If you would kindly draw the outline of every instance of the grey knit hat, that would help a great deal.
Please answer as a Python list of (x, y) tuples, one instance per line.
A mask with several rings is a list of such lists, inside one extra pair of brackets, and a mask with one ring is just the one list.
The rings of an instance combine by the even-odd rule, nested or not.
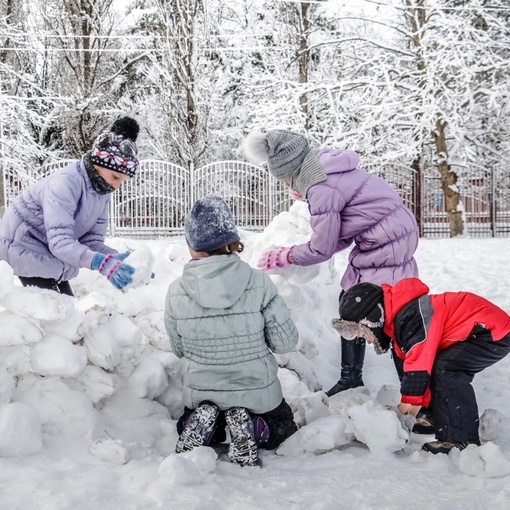
[(310, 150), (307, 140), (303, 135), (283, 130), (273, 130), (265, 134), (257, 132), (251, 133), (246, 139), (244, 145), (245, 151), (250, 159), (262, 161), (267, 161), (268, 167), (270, 171), (276, 179), (281, 180), (290, 179), (298, 172), (305, 157)]
[(188, 245), (196, 252), (211, 252), (222, 248), (240, 239), (231, 210), (225, 201), (221, 197), (214, 195), (210, 195), (196, 201), (185, 220), (185, 235)]
[(277, 180), (291, 180), (291, 187), (300, 192), (304, 198), (309, 188), (313, 185), (326, 180), (326, 175), (316, 157), (316, 151), (310, 150), (307, 140), (303, 135), (284, 130), (273, 130), (265, 134), (256, 131), (249, 134), (243, 144), (244, 152), (251, 161), (258, 162), (267, 161), (268, 169)]

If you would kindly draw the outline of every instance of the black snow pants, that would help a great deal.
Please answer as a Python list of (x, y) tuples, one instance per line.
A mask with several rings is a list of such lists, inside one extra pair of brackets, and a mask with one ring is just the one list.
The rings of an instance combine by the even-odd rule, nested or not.
[(437, 354), (433, 367), (431, 383), (433, 419), (435, 427), (436, 439), (444, 441), (454, 441), (466, 443), (480, 444), (479, 435), (479, 421), (478, 408), (474, 390), (471, 383), (475, 375), (505, 357), (510, 352), (510, 333), (498, 341), (494, 341), (489, 331), (478, 326), (474, 329), (466, 340), (457, 343)]

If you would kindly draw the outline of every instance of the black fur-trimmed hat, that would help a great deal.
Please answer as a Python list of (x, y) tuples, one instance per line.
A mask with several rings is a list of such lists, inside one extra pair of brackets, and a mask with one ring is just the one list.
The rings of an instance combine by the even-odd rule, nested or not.
[(386, 352), (390, 346), (391, 340), (383, 331), (385, 317), (384, 314), (384, 301), (382, 288), (374, 284), (365, 282), (353, 286), (343, 294), (340, 300), (339, 307), (339, 312), (340, 318), (332, 320), (332, 326), (339, 332), (341, 336), (347, 340), (353, 340), (356, 338), (363, 338), (374, 345), (375, 350), (379, 354)]
[(137, 147), (135, 143), (139, 133), (139, 126), (137, 121), (129, 117), (123, 117), (114, 122), (110, 130), (99, 135), (93, 143), (90, 158), (92, 163), (105, 168), (133, 177), (137, 171), (139, 166)]

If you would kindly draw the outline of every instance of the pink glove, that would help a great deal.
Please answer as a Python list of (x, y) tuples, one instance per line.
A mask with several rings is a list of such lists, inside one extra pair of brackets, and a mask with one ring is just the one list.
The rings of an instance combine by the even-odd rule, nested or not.
[(289, 194), (290, 196), (293, 200), (302, 201), (304, 200), (303, 196), (297, 191), (291, 188), (289, 188)]
[(289, 260), (289, 254), (292, 247), (279, 247), (274, 250), (269, 251), (265, 252), (259, 260), (257, 264), (258, 269), (265, 271), (275, 268), (280, 268), (292, 264)]

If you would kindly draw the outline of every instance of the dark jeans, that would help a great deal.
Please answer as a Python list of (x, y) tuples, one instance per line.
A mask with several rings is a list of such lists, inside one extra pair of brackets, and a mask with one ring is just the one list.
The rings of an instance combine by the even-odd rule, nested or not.
[(489, 331), (478, 328), (466, 340), (459, 342), (437, 354), (433, 367), (431, 383), (433, 419), (437, 439), (462, 442), (467, 443), (480, 444), (478, 428), (479, 424), (478, 409), (474, 390), (471, 384), (475, 374), (492, 365), (506, 356), (510, 351), (510, 333), (498, 341), (493, 341)]
[[(293, 414), (291, 409), (287, 402), (283, 399), (281, 403), (274, 409), (266, 413), (258, 414), (250, 413), (253, 419), (258, 416), (265, 421), (269, 429), (269, 438), (267, 442), (259, 447), (270, 450), (277, 448), (283, 441), (297, 431), (297, 427), (294, 421)], [(217, 422), (216, 429), (209, 444), (212, 445), (221, 443), (226, 440), (226, 428), (225, 411), (220, 411)], [(184, 426), (186, 420), (193, 410), (185, 407), (183, 414), (179, 418), (177, 424), (177, 431), (179, 435), (182, 433)]]
[(31, 286), (40, 288), (45, 289), (53, 290), (61, 294), (69, 295), (70, 296), (74, 296), (73, 292), (70, 285), (68, 281), (57, 282), (56, 280), (52, 279), (43, 278), (37, 277), (18, 277), (24, 287), (29, 287)]

